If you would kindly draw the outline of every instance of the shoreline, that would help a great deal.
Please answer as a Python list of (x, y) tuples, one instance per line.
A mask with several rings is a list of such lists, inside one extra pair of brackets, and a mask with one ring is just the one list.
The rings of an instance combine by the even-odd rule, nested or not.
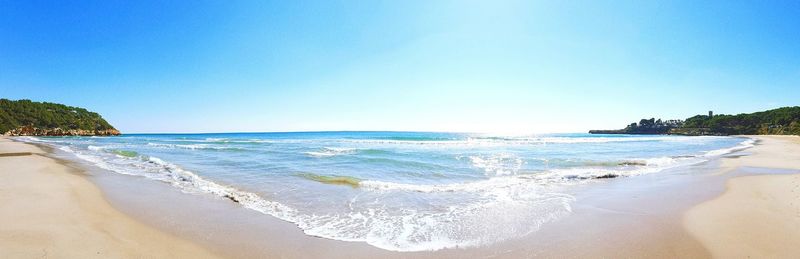
[[(561, 220), (543, 225), (541, 229), (525, 237), (484, 247), (448, 249), (418, 252), (394, 252), (373, 247), (364, 243), (332, 240), (308, 236), (291, 223), (244, 208), (226, 199), (209, 195), (188, 195), (170, 186), (138, 177), (96, 172), (74, 160), (66, 161), (86, 172), (58, 171), (63, 174), (81, 178), (88, 185), (79, 188), (95, 189), (95, 196), (121, 217), (138, 224), (137, 228), (147, 228), (174, 241), (196, 249), (189, 249), (206, 257), (221, 255), (227, 257), (352, 258), (384, 257), (389, 258), (457, 258), (472, 256), (507, 258), (530, 257), (706, 257), (728, 255), (720, 252), (706, 233), (687, 223), (696, 209), (710, 203), (715, 203), (730, 192), (731, 186), (724, 183), (746, 177), (770, 177), (771, 175), (749, 176), (761, 173), (782, 173), (786, 172), (757, 168), (766, 165), (784, 165), (784, 158), (773, 155), (766, 159), (759, 151), (765, 146), (785, 146), (785, 144), (762, 140), (762, 136), (746, 136), (760, 140), (756, 147), (732, 153), (727, 156), (671, 172), (604, 181), (592, 189), (579, 193), (581, 202), (576, 203), (572, 214)], [(0, 153), (12, 152), (4, 150), (7, 142), (15, 143), (34, 151), (22, 150), (13, 152), (40, 152), (29, 156), (15, 156), (10, 158), (38, 157), (48, 153), (31, 144), (15, 142), (0, 137)], [(14, 243), (0, 239), (0, 249)], [(51, 161), (36, 161), (35, 163), (58, 163), (52, 158), (40, 157)], [(714, 210), (710, 215), (723, 216), (722, 211)], [(0, 168), (5, 164), (3, 160), (11, 157), (0, 157)], [(54, 150), (47, 156), (57, 156)], [(794, 141), (795, 146), (800, 147), (800, 142)]]
[(796, 258), (800, 253), (800, 214), (800, 136), (753, 136), (761, 142), (749, 151), (754, 154), (733, 159), (724, 159), (719, 172), (723, 173), (738, 170), (747, 171), (748, 175), (735, 177), (727, 181), (725, 192), (713, 199), (697, 205), (685, 213), (684, 224), (691, 234), (707, 248), (714, 257), (723, 258), (739, 257), (772, 258)]
[(113, 208), (104, 198), (98, 187), (86, 178), (82, 171), (73, 169), (54, 159), (47, 156), (47, 152), (35, 146), (0, 138), (0, 153), (8, 155), (0, 157), (0, 223), (0, 255), (5, 258), (32, 258), (36, 257), (77, 258), (134, 258), (139, 257), (174, 258), (218, 258), (218, 256), (191, 242), (166, 233), (137, 221)]

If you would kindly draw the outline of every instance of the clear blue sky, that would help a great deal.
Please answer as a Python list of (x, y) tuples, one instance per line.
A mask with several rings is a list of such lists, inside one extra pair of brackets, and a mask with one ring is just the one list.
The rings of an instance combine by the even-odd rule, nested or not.
[(124, 132), (202, 132), (342, 130), (410, 130), (531, 132), (577, 132), (595, 128), (617, 128), (644, 117), (683, 118), (713, 110), (719, 113), (739, 113), (800, 104), (800, 4), (796, 1), (662, 1), (512, 1), (277, 1), (24, 1), (0, 0), (0, 97), (63, 103), (95, 110)]

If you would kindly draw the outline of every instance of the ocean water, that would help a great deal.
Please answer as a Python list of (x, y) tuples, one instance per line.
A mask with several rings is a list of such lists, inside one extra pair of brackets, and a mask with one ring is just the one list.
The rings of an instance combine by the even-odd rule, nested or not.
[(294, 223), (308, 235), (339, 240), (364, 242), (383, 249), (398, 251), (418, 251), (487, 245), (533, 233), (542, 225), (570, 214), (576, 188), (591, 188), (593, 184), (619, 177), (634, 177), (701, 162), (754, 145), (751, 139), (732, 137), (696, 137), (674, 136), (562, 134), (519, 136), (497, 136), (482, 134), (405, 132), (304, 132), (297, 133), (161, 134), (134, 134), (115, 137), (27, 137), (23, 140), (51, 145), (110, 172), (143, 177), (174, 186), (184, 192), (212, 194), (235, 201), (244, 207)]

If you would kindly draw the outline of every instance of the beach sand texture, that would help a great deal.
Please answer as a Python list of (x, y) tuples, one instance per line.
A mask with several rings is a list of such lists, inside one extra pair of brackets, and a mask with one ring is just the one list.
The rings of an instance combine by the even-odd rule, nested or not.
[[(733, 178), (727, 182), (727, 189), (723, 195), (694, 207), (686, 213), (684, 222), (689, 232), (703, 244), (715, 258), (800, 258), (800, 173), (790, 175), (754, 175)], [(761, 141), (757, 146), (749, 150), (753, 155), (723, 159), (722, 164), (723, 172), (745, 167), (752, 167), (747, 171), (768, 171), (760, 168), (785, 169), (800, 169), (800, 136), (754, 136)]]
[(0, 257), (5, 258), (213, 258), (217, 257), (205, 249), (192, 243), (170, 235), (136, 221), (112, 208), (95, 185), (79, 174), (82, 172), (60, 164), (56, 160), (40, 155), (45, 152), (35, 146), (0, 138), (0, 154), (8, 154), (0, 157), (0, 223)]

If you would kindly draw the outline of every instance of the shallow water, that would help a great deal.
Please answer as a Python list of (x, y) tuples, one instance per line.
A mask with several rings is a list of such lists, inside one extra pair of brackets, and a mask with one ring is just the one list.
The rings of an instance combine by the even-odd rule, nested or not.
[(486, 245), (525, 235), (537, 230), (540, 226), (570, 213), (575, 188), (592, 188), (593, 184), (606, 178), (634, 176), (659, 172), (665, 169), (701, 162), (752, 145), (751, 140), (731, 137), (636, 136), (618, 135), (559, 134), (515, 137), (450, 133), (371, 132), (312, 132), (308, 133), (267, 133), (132, 135), (113, 137), (30, 138), (26, 140), (51, 144), (99, 167), (118, 173), (141, 176), (168, 183), (188, 193), (211, 193), (239, 202), (242, 206), (295, 223), (307, 234), (339, 240), (360, 241), (385, 249), (399, 251), (435, 250), (444, 248)]

